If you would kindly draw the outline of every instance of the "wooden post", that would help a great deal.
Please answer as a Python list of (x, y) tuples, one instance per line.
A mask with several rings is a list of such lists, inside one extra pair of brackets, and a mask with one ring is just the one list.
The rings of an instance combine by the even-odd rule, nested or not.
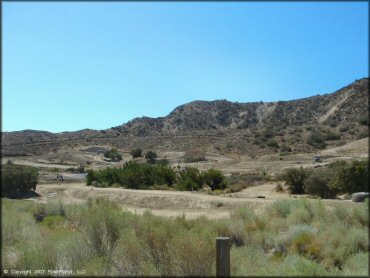
[(230, 277), (230, 238), (228, 237), (217, 237), (216, 240), (216, 276), (219, 277)]

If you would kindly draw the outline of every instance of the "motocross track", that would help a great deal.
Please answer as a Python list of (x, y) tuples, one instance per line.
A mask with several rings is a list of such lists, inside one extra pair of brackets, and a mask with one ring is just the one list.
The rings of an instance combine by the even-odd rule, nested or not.
[[(40, 202), (47, 202), (48, 199), (60, 199), (66, 203), (83, 203), (89, 198), (103, 197), (116, 202), (124, 209), (128, 210), (135, 213), (141, 214), (146, 210), (150, 210), (153, 214), (162, 216), (171, 217), (185, 215), (186, 218), (197, 218), (201, 216), (205, 216), (210, 219), (215, 219), (228, 217), (233, 210), (240, 207), (248, 207), (253, 209), (257, 212), (266, 206), (279, 199), (286, 198), (294, 198), (288, 194), (274, 192), (275, 183), (271, 183), (250, 187), (240, 192), (230, 194), (218, 195), (212, 195), (202, 192), (190, 192), (174, 191), (152, 190), (136, 190), (117, 188), (100, 188), (87, 186), (83, 183), (61, 183), (59, 184), (44, 184), (38, 185), (36, 192), (42, 196), (33, 200)], [(324, 200), (325, 204), (332, 205), (339, 202), (353, 206), (358, 205), (350, 201), (336, 200)]]

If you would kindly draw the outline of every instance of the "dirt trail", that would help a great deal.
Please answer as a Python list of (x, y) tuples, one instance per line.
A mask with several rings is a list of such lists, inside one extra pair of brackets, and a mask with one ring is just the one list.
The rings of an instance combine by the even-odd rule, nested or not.
[(332, 107), (332, 108), (327, 111), (324, 115), (320, 116), (320, 118), (318, 120), (319, 123), (323, 123), (326, 120), (333, 114), (334, 114), (339, 107), (346, 101), (352, 92), (352, 90), (351, 90), (347, 92), (346, 93), (342, 99), (341, 99), (336, 103)]
[[(184, 215), (188, 218), (197, 218), (201, 216), (205, 216), (211, 219), (215, 219), (228, 217), (233, 210), (239, 207), (249, 207), (253, 209), (257, 212), (278, 199), (285, 198), (289, 198), (288, 194), (273, 192), (274, 184), (272, 183), (248, 188), (240, 192), (221, 196), (211, 195), (206, 193), (153, 190), (134, 190), (118, 188), (99, 188), (87, 186), (83, 183), (74, 183), (64, 184), (46, 184), (38, 185), (37, 190), (41, 197), (33, 200), (40, 202), (45, 202), (49, 199), (55, 199), (60, 198), (67, 203), (80, 203), (84, 202), (90, 197), (94, 198), (99, 196), (104, 197), (116, 202), (123, 208), (135, 213), (141, 214), (148, 209), (154, 214), (168, 217), (172, 217)], [(331, 200), (331, 202), (344, 202), (337, 200)], [(266, 198), (257, 198), (262, 195)]]

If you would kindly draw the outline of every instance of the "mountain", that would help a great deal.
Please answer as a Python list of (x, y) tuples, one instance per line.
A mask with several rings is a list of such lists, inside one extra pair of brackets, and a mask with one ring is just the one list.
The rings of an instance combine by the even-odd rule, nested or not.
[[(165, 117), (153, 118), (146, 117), (136, 118), (123, 125), (104, 130), (95, 130), (87, 129), (73, 132), (53, 133), (42, 131), (27, 130), (2, 133), (2, 156), (26, 155), (50, 153), (64, 147), (75, 147), (85, 145), (109, 144), (126, 151), (138, 146), (144, 149), (180, 151), (196, 149), (226, 153), (247, 154), (253, 157), (266, 153), (277, 152), (284, 144), (294, 151), (311, 151), (326, 145), (341, 145), (358, 138), (368, 136), (368, 109), (369, 78), (363, 78), (333, 93), (289, 101), (238, 103), (225, 100), (207, 101), (195, 101), (179, 106)], [(309, 138), (313, 134), (323, 136), (324, 145), (310, 143)]]

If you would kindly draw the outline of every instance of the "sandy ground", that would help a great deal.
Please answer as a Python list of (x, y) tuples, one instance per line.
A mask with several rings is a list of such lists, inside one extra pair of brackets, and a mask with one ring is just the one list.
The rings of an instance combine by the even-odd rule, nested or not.
[[(63, 182), (58, 183), (55, 179), (57, 174), (49, 169), (56, 167), (62, 172), (71, 165), (56, 164), (50, 157), (34, 157), (15, 157), (11, 159), (14, 163), (44, 168), (41, 175), (42, 180), (35, 191), (42, 196), (34, 200), (45, 203), (48, 199), (59, 198), (68, 203), (78, 203), (86, 201), (88, 197), (95, 197), (102, 196), (115, 201), (125, 209), (138, 213), (142, 213), (147, 209), (151, 210), (154, 214), (166, 216), (176, 216), (184, 214), (189, 218), (195, 218), (201, 216), (206, 216), (212, 219), (227, 217), (235, 208), (248, 206), (258, 211), (278, 199), (295, 197), (287, 194), (274, 192), (275, 183), (267, 183), (262, 185), (250, 187), (240, 192), (224, 195), (210, 195), (205, 192), (184, 192), (153, 190), (133, 190), (118, 188), (94, 188), (86, 185), (82, 180), (78, 181), (68, 180), (68, 176), (72, 174), (62, 173), (67, 179)], [(255, 160), (245, 156), (228, 156), (212, 153), (206, 153), (207, 162), (190, 163), (186, 164), (180, 162), (180, 166), (195, 166), (202, 170), (214, 167), (222, 170), (225, 174), (238, 173), (258, 172), (265, 171), (269, 174), (277, 173), (288, 167), (308, 167), (321, 166), (313, 163), (313, 155), (321, 155), (325, 164), (338, 159), (355, 159), (368, 157), (368, 137), (339, 147), (324, 150), (319, 153), (292, 154), (281, 157), (277, 154), (267, 155)], [(95, 159), (91, 167), (96, 168), (122, 165), (124, 161), (117, 163), (104, 162), (101, 154), (87, 154), (86, 159)], [(181, 158), (185, 153), (176, 151), (159, 154), (161, 158), (166, 158), (173, 162)], [(349, 206), (358, 205), (350, 201), (332, 200), (324, 200), (325, 204), (332, 205), (339, 202), (348, 204)], [(82, 160), (85, 154), (76, 149), (76, 153), (72, 152), (65, 156), (71, 159), (75, 156)], [(2, 163), (6, 163), (7, 159), (2, 159)], [(130, 159), (128, 155), (125, 160)]]
[[(266, 206), (279, 199), (286, 198), (292, 198), (288, 194), (274, 192), (275, 183), (272, 183), (251, 187), (237, 193), (221, 195), (212, 195), (202, 192), (185, 192), (173, 191), (151, 190), (136, 190), (117, 188), (99, 188), (87, 186), (83, 183), (62, 183), (58, 184), (44, 184), (38, 185), (36, 191), (41, 197), (31, 199), (40, 202), (47, 202), (48, 199), (60, 199), (67, 203), (80, 203), (84, 202), (90, 197), (104, 197), (116, 202), (123, 208), (135, 213), (141, 214), (146, 210), (150, 210), (153, 214), (168, 217), (172, 217), (184, 215), (188, 218), (196, 218), (204, 215), (210, 219), (215, 219), (228, 217), (233, 210), (240, 207), (248, 207), (254, 209), (257, 213)], [(358, 205), (349, 201), (335, 200), (323, 200), (328, 206), (337, 203), (345, 203), (351, 206)]]

